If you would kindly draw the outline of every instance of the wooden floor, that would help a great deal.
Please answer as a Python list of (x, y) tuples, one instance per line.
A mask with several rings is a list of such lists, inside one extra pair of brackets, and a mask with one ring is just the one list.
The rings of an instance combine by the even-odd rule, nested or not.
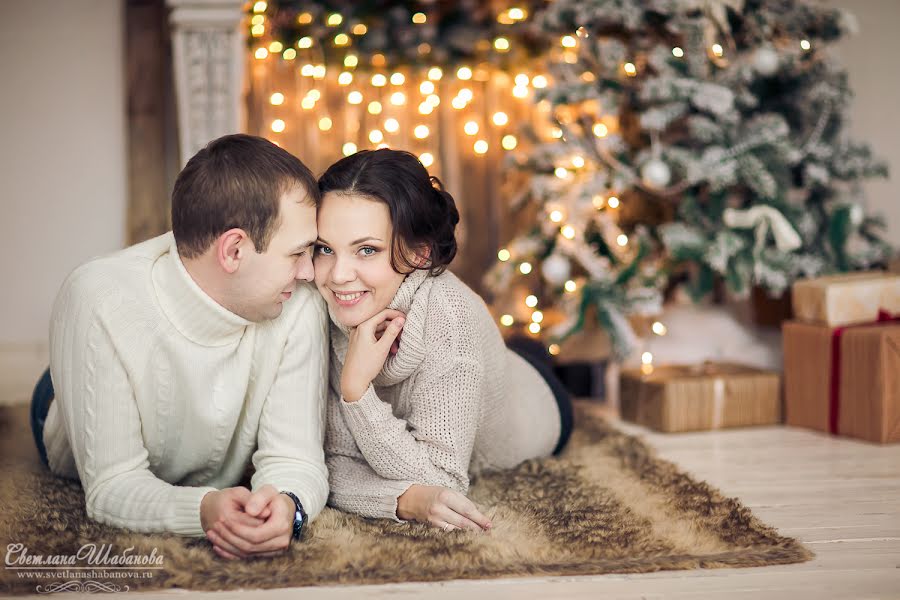
[(760, 519), (784, 533), (801, 539), (818, 556), (804, 564), (760, 568), (675, 571), (636, 575), (460, 581), (431, 584), (407, 584), (208, 593), (179, 591), (141, 593), (141, 597), (172, 597), (210, 598), (336, 600), (367, 598), (409, 598), (519, 600), (553, 598), (579, 599), (611, 598), (636, 599), (691, 598), (798, 598), (900, 599), (900, 445), (880, 446), (791, 428), (773, 427), (687, 434), (659, 434), (622, 422), (620, 427), (645, 439), (660, 455), (748, 505)]

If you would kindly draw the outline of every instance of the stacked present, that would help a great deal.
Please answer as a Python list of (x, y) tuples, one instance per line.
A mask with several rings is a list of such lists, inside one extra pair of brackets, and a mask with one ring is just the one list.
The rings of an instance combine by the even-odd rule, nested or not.
[(793, 306), (796, 319), (783, 325), (784, 346), (785, 410), (787, 424), (883, 443), (900, 441), (900, 303), (900, 276), (883, 273), (861, 273), (798, 281), (793, 288)]
[(644, 365), (639, 369), (622, 369), (620, 396), (622, 418), (665, 432), (693, 431), (780, 423), (781, 414), (780, 378), (777, 373), (736, 364), (707, 362), (700, 365), (670, 365), (660, 366)]

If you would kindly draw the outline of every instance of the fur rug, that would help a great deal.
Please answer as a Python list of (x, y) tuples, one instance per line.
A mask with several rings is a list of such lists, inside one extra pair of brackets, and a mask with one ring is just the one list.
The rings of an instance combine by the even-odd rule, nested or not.
[(673, 569), (762, 566), (806, 561), (813, 555), (802, 546), (758, 521), (745, 506), (655, 457), (642, 442), (615, 429), (580, 407), (571, 443), (561, 458), (530, 461), (511, 471), (481, 476), (473, 485), (469, 494), (495, 524), (489, 535), (434, 530), (420, 525), (367, 520), (327, 508), (311, 526), (304, 543), (295, 545), (283, 556), (244, 563), (222, 561), (204, 540), (161, 535), (139, 535), (94, 523), (85, 516), (83, 492), (77, 483), (54, 478), (38, 461), (32, 448), (25, 409), (0, 409), (0, 468), (3, 472), (0, 487), (0, 541), (8, 558), (8, 544), (23, 544), (31, 555), (69, 555), (85, 544), (111, 544), (115, 555), (132, 546), (131, 554), (162, 555), (162, 568), (152, 570), (135, 569), (143, 578), (79, 580), (55, 570), (47, 578), (29, 579), (22, 576), (23, 569), (3, 569), (0, 581), (5, 592), (146, 590), (168, 588), (212, 590), (506, 577), (510, 576), (634, 573)]

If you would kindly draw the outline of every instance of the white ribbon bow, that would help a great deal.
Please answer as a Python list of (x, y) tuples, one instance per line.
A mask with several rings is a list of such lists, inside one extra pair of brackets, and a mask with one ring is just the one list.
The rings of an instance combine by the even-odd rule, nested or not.
[(783, 214), (773, 207), (766, 205), (758, 205), (745, 210), (726, 208), (723, 214), (723, 221), (729, 227), (742, 229), (755, 228), (756, 249), (761, 249), (765, 242), (767, 232), (771, 230), (778, 251), (787, 252), (795, 250), (802, 246), (802, 239)]

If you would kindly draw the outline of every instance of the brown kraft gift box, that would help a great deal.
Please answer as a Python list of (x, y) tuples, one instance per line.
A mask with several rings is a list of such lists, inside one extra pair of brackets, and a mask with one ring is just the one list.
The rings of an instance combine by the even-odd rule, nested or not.
[(900, 324), (895, 322), (838, 328), (792, 321), (783, 325), (786, 424), (882, 443), (900, 441)]
[(780, 378), (777, 373), (736, 364), (707, 362), (701, 365), (674, 365), (654, 366), (651, 372), (645, 373), (640, 369), (622, 369), (620, 396), (622, 418), (664, 432), (694, 431), (746, 426), (776, 424), (781, 420)]

